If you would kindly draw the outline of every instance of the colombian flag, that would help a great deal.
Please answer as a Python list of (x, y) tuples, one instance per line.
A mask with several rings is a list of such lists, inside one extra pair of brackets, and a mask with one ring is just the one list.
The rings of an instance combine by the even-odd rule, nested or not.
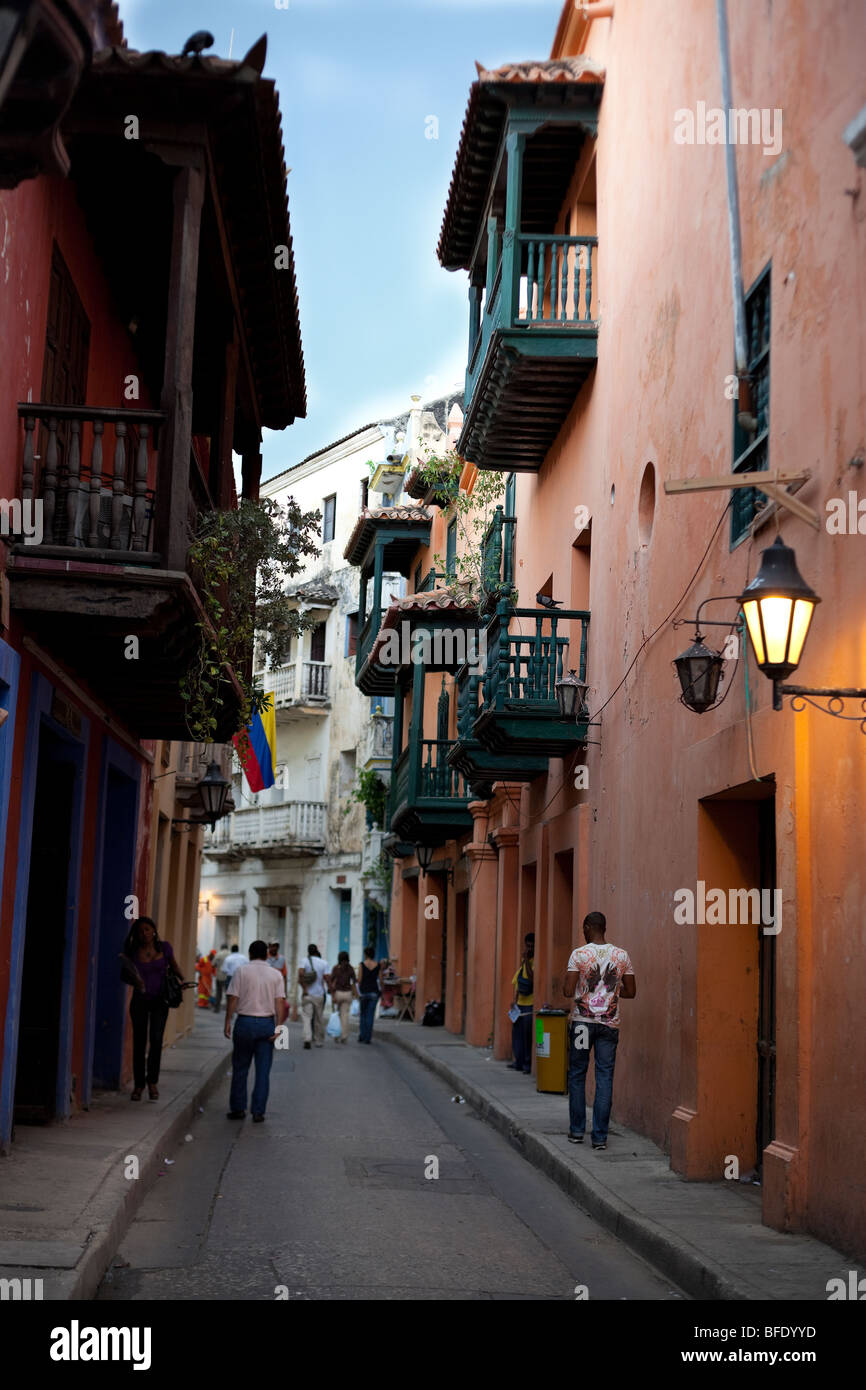
[(269, 694), (264, 708), (261, 713), (256, 715), (243, 733), (234, 736), (233, 742), (251, 791), (258, 792), (275, 785), (276, 735), (274, 700), (273, 694)]

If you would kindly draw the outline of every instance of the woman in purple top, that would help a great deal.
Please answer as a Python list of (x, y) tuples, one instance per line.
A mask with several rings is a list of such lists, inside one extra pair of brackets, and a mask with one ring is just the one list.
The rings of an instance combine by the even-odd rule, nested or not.
[(134, 986), (130, 1006), (133, 1035), (133, 1054), (134, 1088), (131, 1095), (131, 1101), (140, 1101), (146, 1083), (150, 1100), (157, 1100), (163, 1035), (169, 1008), (163, 996), (163, 982), (169, 968), (181, 980), (183, 988), (192, 988), (194, 983), (184, 981), (170, 944), (159, 939), (155, 924), (150, 917), (139, 917), (132, 925), (124, 946), (124, 953), (134, 964), (141, 981), (140, 985)]

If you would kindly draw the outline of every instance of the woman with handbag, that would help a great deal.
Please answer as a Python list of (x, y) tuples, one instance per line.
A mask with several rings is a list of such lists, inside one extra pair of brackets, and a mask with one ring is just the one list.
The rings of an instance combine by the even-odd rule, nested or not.
[(141, 983), (133, 988), (130, 1011), (133, 1033), (133, 1054), (134, 1088), (131, 1095), (131, 1101), (140, 1101), (146, 1083), (150, 1100), (157, 1100), (163, 1034), (170, 1007), (175, 1007), (182, 1001), (182, 989), (194, 988), (194, 981), (186, 982), (176, 962), (171, 945), (159, 939), (154, 921), (148, 917), (139, 917), (133, 923), (124, 945), (124, 954), (133, 964)]
[(340, 1025), (340, 1034), (335, 1040), (345, 1044), (348, 1039), (350, 1007), (353, 997), (358, 997), (358, 987), (355, 972), (349, 960), (348, 951), (339, 951), (338, 963), (326, 981), (331, 992), (334, 1010), (339, 1009)]

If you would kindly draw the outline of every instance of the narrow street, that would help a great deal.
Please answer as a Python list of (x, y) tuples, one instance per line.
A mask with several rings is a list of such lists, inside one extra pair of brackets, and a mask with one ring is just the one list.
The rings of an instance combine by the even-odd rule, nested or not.
[[(291, 1299), (574, 1300), (576, 1285), (585, 1285), (590, 1300), (681, 1300), (684, 1295), (573, 1205), (551, 1181), (532, 1167), (468, 1105), (453, 1102), (447, 1084), (392, 1045), (376, 1040), (360, 1054), (355, 1032), (347, 1044), (302, 1051), (300, 1025), (292, 1025), (290, 1050), (275, 1053), (267, 1118), (262, 1126), (226, 1120), (228, 1079), (201, 1114), (144, 1201), (99, 1292), (98, 1300), (272, 1300), (281, 1284)], [(425, 1178), (432, 1155), (439, 1163), (439, 1179)]]

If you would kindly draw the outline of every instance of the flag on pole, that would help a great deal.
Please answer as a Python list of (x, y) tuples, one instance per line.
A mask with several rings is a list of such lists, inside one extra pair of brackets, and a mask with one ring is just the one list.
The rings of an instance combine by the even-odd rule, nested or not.
[(266, 698), (267, 702), (261, 713), (255, 715), (245, 731), (233, 737), (233, 743), (244, 771), (250, 790), (257, 793), (274, 785), (276, 760), (276, 734), (274, 697), (271, 692)]

